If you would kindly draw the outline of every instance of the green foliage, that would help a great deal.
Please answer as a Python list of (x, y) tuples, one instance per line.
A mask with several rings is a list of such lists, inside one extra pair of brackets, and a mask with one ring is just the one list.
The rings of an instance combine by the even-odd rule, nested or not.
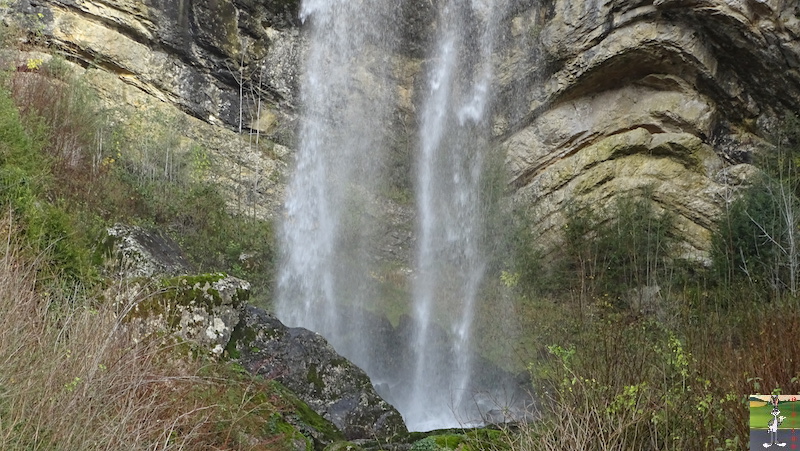
[(780, 203), (763, 181), (746, 188), (729, 206), (718, 222), (717, 230), (712, 239), (712, 258), (715, 272), (722, 284), (728, 286), (745, 281), (762, 289), (769, 289), (773, 282), (777, 282), (781, 276), (773, 272), (780, 251), (776, 245), (769, 237), (779, 237), (785, 235), (784, 225), (780, 219)]
[(208, 271), (221, 269), (235, 276), (249, 280), (253, 285), (253, 297), (261, 303), (270, 296), (275, 258), (275, 238), (271, 222), (251, 218), (232, 216), (226, 212), (225, 202), (220, 193), (210, 185), (199, 185), (186, 192), (181, 198), (180, 208), (176, 212), (170, 230), (193, 261), (202, 270)]
[(75, 280), (91, 281), (95, 275), (88, 246), (74, 235), (74, 218), (68, 214), (64, 206), (46, 200), (48, 193), (52, 192), (55, 181), (52, 172), (55, 161), (49, 151), (57, 132), (45, 117), (38, 116), (32, 109), (22, 110), (27, 114), (20, 114), (12, 98), (12, 93), (0, 87), (0, 188), (0, 206), (12, 215), (13, 219), (22, 223), (22, 232), (32, 253), (43, 253), (53, 266)]
[(715, 273), (724, 286), (740, 286), (746, 284), (768, 296), (775, 297), (787, 292), (793, 295), (798, 291), (800, 275), (800, 191), (800, 120), (790, 114), (786, 118), (781, 129), (774, 138), (775, 148), (760, 155), (755, 161), (762, 172), (728, 204), (724, 213), (717, 222), (717, 232), (712, 239), (712, 256)]
[[(0, 183), (4, 187), (0, 201), (24, 221), (32, 248), (49, 251), (55, 264), (76, 278), (93, 278), (100, 253), (96, 248), (105, 226), (118, 222), (159, 226), (178, 240), (200, 272), (223, 271), (252, 281), (254, 299), (264, 304), (270, 293), (274, 258), (274, 237), (271, 222), (229, 215), (225, 199), (216, 186), (204, 180), (215, 163), (206, 149), (180, 140), (175, 130), (184, 127), (180, 120), (148, 111), (100, 111), (90, 89), (72, 75), (67, 63), (56, 57), (38, 65), (35, 73), (11, 73), (8, 77), (8, 89), (0, 93)], [(126, 118), (116, 126), (109, 126), (108, 116)]]
[(516, 221), (518, 231), (511, 236), (515, 262), (513, 280), (525, 291), (541, 291), (546, 293), (567, 292), (574, 293), (581, 305), (600, 300), (622, 307), (631, 303), (631, 289), (657, 285), (666, 279), (669, 272), (672, 220), (668, 212), (658, 212), (651, 201), (652, 193), (647, 189), (642, 192), (618, 197), (612, 208), (602, 214), (592, 206), (576, 203), (569, 205), (565, 212), (566, 221), (561, 231), (562, 246), (547, 257), (542, 255), (530, 231), (530, 217), (520, 214)]
[(666, 212), (659, 213), (654, 209), (650, 194), (646, 192), (640, 197), (622, 197), (618, 199), (613, 215), (613, 219), (598, 231), (599, 245), (598, 256), (601, 265), (605, 265), (605, 273), (600, 277), (603, 291), (622, 297), (620, 287), (627, 288), (657, 284), (664, 276), (671, 240), (669, 235), (672, 225), (672, 217)]
[[(37, 287), (37, 278), (50, 272), (41, 259), (25, 257), (17, 231), (7, 218), (0, 218), (0, 228), (4, 235), (0, 261), (0, 354), (14, 357), (0, 360), (0, 413), (3, 419), (0, 448), (4, 450), (185, 449), (297, 450), (296, 443), (311, 443), (292, 423), (296, 410), (293, 403), (285, 398), (284, 391), (271, 382), (249, 374), (240, 367), (204, 358), (187, 358), (172, 341), (140, 339), (135, 342), (131, 334), (119, 333), (120, 304), (88, 298), (79, 290), (69, 291), (70, 299), (59, 299), (66, 291), (55, 293)], [(108, 293), (113, 299), (135, 303), (127, 286)]]
[(582, 324), (583, 332), (573, 337), (569, 345), (553, 345), (548, 347), (550, 357), (534, 365), (536, 385), (549, 413), (534, 429), (540, 441), (533, 449), (548, 449), (566, 439), (577, 449), (687, 449), (699, 446), (704, 449), (713, 448), (725, 434), (731, 434), (727, 408), (738, 402), (738, 396), (728, 395), (721, 398), (709, 391), (710, 381), (702, 374), (703, 366), (687, 349), (686, 341), (656, 321), (635, 319), (616, 313), (608, 313), (605, 320)]
[(508, 227), (510, 231), (505, 252), (498, 252), (498, 254), (511, 255), (511, 271), (506, 271), (507, 275), (502, 281), (505, 285), (511, 283), (523, 293), (536, 293), (548, 284), (543, 276), (545, 274), (544, 267), (544, 261), (539, 247), (536, 242), (536, 238), (531, 231), (531, 223), (535, 220), (530, 213), (515, 211), (512, 215), (512, 220)]
[(508, 449), (508, 445), (505, 441), (510, 438), (503, 431), (482, 428), (458, 431), (456, 430), (444, 430), (421, 434), (431, 434), (424, 437), (415, 439), (414, 433), (409, 434), (409, 439), (414, 442), (410, 450), (415, 451), (447, 451), (451, 450), (470, 451), (501, 450)]
[(465, 447), (464, 445), (467, 440), (466, 436), (462, 434), (445, 434), (441, 435), (432, 435), (415, 442), (411, 448), (411, 451), (443, 451), (460, 449)]
[(108, 217), (119, 221), (152, 223), (163, 228), (179, 243), (190, 259), (202, 272), (222, 271), (248, 280), (253, 284), (253, 300), (263, 304), (270, 295), (274, 260), (274, 234), (272, 224), (267, 221), (229, 214), (225, 198), (216, 185), (204, 180), (215, 162), (207, 150), (195, 144), (188, 144), (178, 139), (174, 129), (182, 127), (180, 120), (147, 112), (135, 114), (126, 127), (116, 130), (112, 135), (111, 154), (104, 159), (109, 180), (108, 184), (116, 188), (104, 191), (114, 196), (107, 204), (117, 206)]

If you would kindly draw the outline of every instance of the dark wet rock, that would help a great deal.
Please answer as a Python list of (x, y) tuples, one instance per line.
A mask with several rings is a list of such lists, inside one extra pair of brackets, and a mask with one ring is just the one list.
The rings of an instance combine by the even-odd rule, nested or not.
[(288, 328), (266, 311), (248, 306), (228, 350), (249, 371), (278, 381), (292, 391), (315, 411), (338, 427), (347, 439), (383, 438), (407, 431), (402, 418), (395, 408), (382, 399), (375, 391), (366, 373), (336, 352), (322, 336), (302, 328)]

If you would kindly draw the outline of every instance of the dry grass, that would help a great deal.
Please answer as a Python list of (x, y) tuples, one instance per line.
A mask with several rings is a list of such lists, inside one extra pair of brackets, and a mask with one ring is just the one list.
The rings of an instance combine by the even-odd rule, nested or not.
[[(0, 226), (5, 239), (0, 252), (0, 370), (0, 450), (64, 450), (281, 449), (283, 437), (277, 431), (271, 434), (263, 427), (279, 400), (270, 400), (258, 384), (220, 378), (215, 374), (214, 365), (203, 359), (180, 358), (175, 349), (156, 341), (134, 342), (123, 329), (121, 319), (125, 304), (115, 307), (86, 300), (76, 287), (69, 299), (59, 298), (37, 286), (37, 279), (44, 269), (19, 257), (14, 241), (14, 228), (6, 220)], [(262, 420), (253, 425), (252, 413)], [(261, 436), (248, 433), (260, 430)]]
[[(676, 450), (693, 449), (740, 449), (747, 440), (747, 408), (746, 367), (724, 343), (733, 341), (721, 331), (732, 326), (731, 318), (705, 317), (701, 327), (685, 318), (674, 318), (666, 322), (633, 312), (620, 311), (599, 302), (578, 316), (577, 306), (564, 302), (551, 305), (546, 315), (557, 327), (542, 326), (541, 343), (559, 343), (536, 357), (530, 367), (542, 413), (541, 421), (524, 426), (507, 440), (512, 450), (617, 450), (640, 449)], [(756, 344), (741, 340), (736, 345), (741, 354)], [(754, 331), (752, 338), (760, 336), (762, 332)], [(700, 347), (700, 338), (705, 339), (705, 347)], [(774, 365), (786, 365), (779, 358)], [(776, 369), (775, 374), (790, 374)]]
[[(800, 364), (795, 357), (800, 351), (800, 310), (797, 299), (787, 298), (758, 303), (749, 298), (720, 307), (714, 302), (690, 308), (661, 321), (632, 312), (606, 311), (596, 305), (585, 315), (577, 315), (577, 306), (565, 302), (553, 304), (538, 317), (549, 319), (537, 336), (542, 343), (560, 343), (534, 358), (531, 369), (543, 419), (507, 435), (505, 442), (511, 450), (613, 450), (646, 449), (673, 450), (704, 449), (727, 450), (742, 449), (749, 440), (749, 395), (777, 390), (786, 395), (800, 392)], [(685, 291), (673, 303), (693, 294)]]

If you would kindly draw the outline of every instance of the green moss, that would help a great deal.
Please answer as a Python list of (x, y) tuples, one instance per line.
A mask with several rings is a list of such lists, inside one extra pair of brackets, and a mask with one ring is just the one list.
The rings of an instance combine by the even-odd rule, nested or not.
[(449, 434), (443, 435), (433, 436), (434, 441), (440, 448), (451, 449), (455, 449), (461, 444), (465, 442), (467, 438), (465, 435), (457, 434)]
[(436, 442), (435, 437), (431, 436), (430, 437), (426, 437), (414, 443), (410, 451), (439, 451), (442, 449)]
[[(205, 383), (194, 384), (188, 401), (201, 405), (213, 404), (216, 408), (211, 411), (208, 424), (213, 426), (213, 434), (209, 434), (209, 442), (205, 443), (206, 447), (216, 449), (252, 449), (297, 450), (299, 443), (307, 451), (312, 451), (312, 441), (292, 421), (294, 407), (286, 402), (283, 388), (258, 376), (252, 375), (238, 364), (218, 362), (211, 362), (201, 369), (199, 375)], [(253, 442), (269, 446), (253, 448)]]
[(248, 347), (253, 348), (252, 344), (256, 338), (256, 331), (252, 328), (245, 325), (241, 323), (235, 326), (231, 334), (231, 336), (226, 346), (225, 350), (228, 356), (233, 359), (237, 359), (240, 357), (240, 353), (239, 349), (244, 349)]
[(181, 305), (185, 306), (194, 305), (200, 305), (208, 307), (221, 306), (223, 301), (218, 290), (213, 288), (213, 284), (227, 277), (224, 273), (212, 273), (189, 276), (185, 276), (163, 279), (160, 284), (164, 292), (164, 298), (170, 300), (173, 305)]
[(398, 435), (392, 438), (392, 443), (406, 443), (411, 444), (410, 451), (444, 451), (453, 450), (468, 451), (501, 450), (508, 449), (507, 434), (500, 430), (484, 428), (478, 428), (469, 430), (459, 429), (440, 430), (425, 432), (412, 432)]
[(270, 435), (277, 435), (281, 437), (280, 441), (284, 448), (289, 449), (297, 449), (297, 442), (302, 441), (305, 445), (305, 451), (314, 451), (313, 443), (310, 438), (304, 435), (293, 425), (285, 420), (282, 415), (275, 413), (268, 420), (264, 428), (264, 433)]
[(341, 442), (336, 442), (331, 444), (324, 448), (324, 451), (363, 451), (362, 447), (354, 443), (347, 441), (343, 441)]
[(477, 428), (466, 432), (467, 439), (473, 449), (480, 450), (505, 450), (510, 448), (510, 442), (508, 439), (508, 433), (497, 429)]
[(323, 381), (318, 372), (316, 364), (311, 364), (307, 373), (307, 382), (313, 384), (316, 390), (321, 391), (324, 389), (325, 385)]
[(317, 431), (321, 436), (320, 442), (327, 444), (339, 441), (343, 441), (344, 437), (339, 429), (332, 423), (324, 418), (312, 409), (304, 402), (298, 398), (290, 391), (278, 382), (274, 381), (269, 381), (273, 390), (280, 395), (281, 399), (287, 404), (289, 413), (287, 414), (287, 420), (294, 423), (300, 430)]
[[(180, 325), (181, 315), (181, 307), (189, 307), (202, 308), (209, 314), (213, 314), (213, 309), (222, 305), (223, 301), (218, 290), (213, 288), (212, 284), (227, 277), (224, 273), (212, 273), (189, 276), (174, 277), (162, 279), (159, 283), (159, 290), (143, 301), (139, 303), (126, 319), (130, 320), (135, 318), (162, 317), (170, 328), (176, 328)], [(149, 279), (137, 279), (132, 282), (144, 285), (149, 284)], [(235, 306), (239, 301), (238, 291), (233, 303)]]

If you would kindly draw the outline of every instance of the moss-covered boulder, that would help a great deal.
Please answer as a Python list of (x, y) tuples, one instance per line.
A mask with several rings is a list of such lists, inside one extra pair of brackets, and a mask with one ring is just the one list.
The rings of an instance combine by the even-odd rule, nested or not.
[(400, 413), (377, 394), (365, 372), (337, 353), (323, 337), (306, 329), (287, 327), (266, 311), (248, 305), (228, 347), (229, 353), (251, 372), (277, 380), (293, 392), (317, 413), (340, 429), (346, 439), (385, 438), (407, 431)]
[(427, 436), (419, 440), (414, 441), (410, 447), (410, 451), (447, 451), (451, 450), (466, 451), (471, 451), (492, 450), (501, 451), (508, 448), (507, 436), (509, 432), (495, 429), (481, 428), (466, 430), (449, 430), (433, 431)]
[(168, 278), (161, 280), (157, 289), (132, 305), (126, 318), (137, 335), (144, 336), (155, 334), (164, 334), (176, 337), (214, 355), (220, 355), (228, 344), (234, 329), (239, 322), (250, 293), (250, 284), (246, 281), (220, 273), (183, 276)]
[(324, 451), (364, 451), (364, 448), (357, 444), (353, 442), (347, 441), (336, 442), (331, 444), (324, 449)]

